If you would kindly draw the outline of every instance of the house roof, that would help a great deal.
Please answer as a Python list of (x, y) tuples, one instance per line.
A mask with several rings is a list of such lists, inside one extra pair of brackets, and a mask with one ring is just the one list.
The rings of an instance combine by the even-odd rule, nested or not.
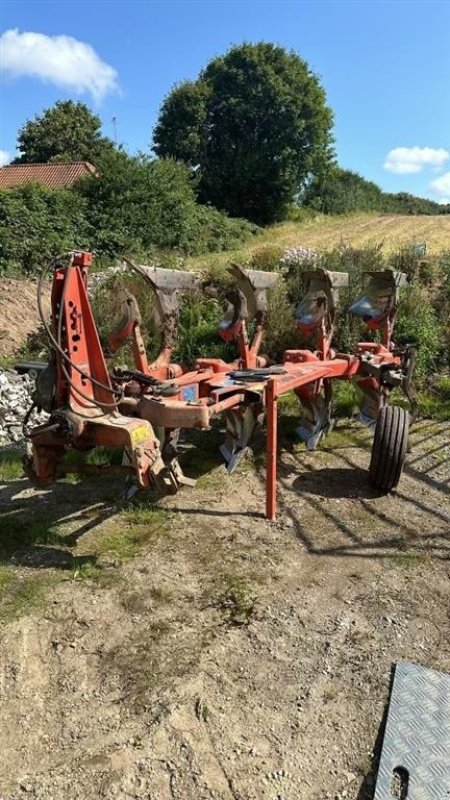
[(0, 167), (0, 188), (7, 189), (33, 182), (37, 182), (52, 188), (62, 188), (70, 186), (77, 180), (83, 177), (98, 174), (94, 166), (87, 161), (76, 161), (72, 162), (37, 163), (23, 164), (13, 164)]

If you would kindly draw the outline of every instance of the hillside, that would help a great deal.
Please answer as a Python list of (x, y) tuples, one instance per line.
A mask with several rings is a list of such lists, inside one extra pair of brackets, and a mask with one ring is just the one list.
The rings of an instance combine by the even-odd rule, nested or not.
[[(187, 259), (185, 267), (193, 269), (206, 269), (211, 273), (216, 268), (223, 267), (235, 258), (250, 255), (256, 250), (272, 245), (284, 248), (301, 245), (326, 251), (343, 243), (357, 247), (377, 243), (383, 244), (387, 252), (408, 244), (426, 243), (429, 254), (434, 255), (445, 249), (450, 249), (450, 215), (434, 216), (414, 216), (361, 214), (344, 216), (325, 216), (320, 214), (301, 222), (288, 222), (269, 227), (262, 234), (251, 239), (237, 250), (206, 254)], [(35, 281), (4, 278), (0, 280), (0, 319), (9, 324), (0, 325), (0, 356), (9, 356), (17, 353), (29, 334), (36, 330), (39, 324), (35, 294), (36, 290)], [(21, 313), (24, 306), (28, 307), (26, 316)]]
[[(365, 213), (345, 216), (326, 216), (320, 215), (302, 222), (287, 222), (267, 228), (262, 237), (259, 237), (240, 250), (250, 252), (265, 243), (287, 247), (299, 245), (325, 250), (332, 248), (343, 242), (358, 247), (373, 243), (382, 243), (387, 250), (396, 249), (403, 245), (426, 242), (429, 253), (435, 254), (450, 247), (450, 215), (434, 216), (390, 215), (374, 215)], [(228, 252), (219, 254), (210, 254), (190, 259), (189, 264), (194, 267), (204, 264), (222, 263), (233, 256)]]
[(432, 217), (424, 216), (377, 215), (361, 214), (362, 215), (319, 217), (315, 220), (299, 224), (286, 224), (272, 229), (277, 243), (290, 245), (301, 230), (306, 246), (327, 248), (337, 245), (342, 239), (356, 246), (363, 246), (373, 241), (382, 242), (389, 248), (414, 242), (426, 242), (430, 250), (443, 249), (450, 245), (450, 217), (446, 215)]

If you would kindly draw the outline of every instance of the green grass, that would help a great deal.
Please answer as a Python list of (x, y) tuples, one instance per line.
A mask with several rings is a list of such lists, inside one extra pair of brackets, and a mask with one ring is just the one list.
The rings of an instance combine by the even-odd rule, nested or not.
[(450, 375), (443, 375), (445, 376), (436, 377), (429, 387), (420, 388), (417, 396), (419, 407), (419, 413), (424, 417), (436, 419), (440, 421), (450, 421)]
[(30, 577), (23, 577), (11, 572), (5, 577), (6, 569), (2, 568), (0, 575), (3, 582), (0, 593), (0, 620), (6, 622), (44, 606), (50, 589), (62, 578), (58, 574), (52, 573), (43, 573)]
[(53, 544), (60, 545), (64, 544), (63, 536), (56, 523), (49, 522), (47, 518), (24, 517), (16, 510), (2, 513), (2, 523), (0, 543), (0, 560), (8, 560), (16, 551), (28, 549), (32, 546)]
[(14, 364), (19, 360), (17, 356), (5, 355), (0, 355), (0, 369), (4, 369), (6, 370), (14, 367)]
[(393, 556), (389, 557), (389, 560), (396, 566), (404, 568), (410, 568), (420, 566), (424, 564), (427, 560), (427, 554), (414, 554), (400, 553)]
[(23, 477), (22, 454), (11, 448), (0, 452), (0, 481), (12, 481)]
[(146, 545), (158, 538), (169, 535), (169, 527), (166, 513), (162, 510), (146, 506), (142, 503), (136, 503), (121, 511), (114, 519), (108, 520), (107, 527), (103, 526), (89, 535), (82, 544), (80, 548), (83, 554), (99, 558), (109, 557), (115, 561), (120, 562), (128, 560), (141, 554)]
[(146, 505), (143, 501), (134, 503), (123, 511), (123, 518), (127, 525), (132, 525), (145, 526), (161, 533), (166, 524), (166, 516), (163, 510)]
[(366, 448), (371, 447), (372, 438), (367, 428), (362, 426), (354, 429), (350, 429), (345, 425), (342, 427), (335, 427), (320, 441), (319, 448), (324, 450), (353, 447), (357, 447)]
[[(170, 532), (166, 513), (137, 501), (122, 509), (112, 500), (109, 505), (92, 508), (92, 485), (97, 482), (105, 496), (105, 483), (89, 477), (89, 487), (85, 484), (74, 490), (79, 493), (81, 510), (87, 504), (81, 516), (81, 529), (87, 522), (87, 530), (80, 540), (76, 539), (78, 523), (73, 524), (70, 518), (70, 510), (78, 508), (72, 495), (66, 505), (60, 491), (55, 491), (55, 497), (27, 497), (25, 501), (17, 500), (1, 508), (0, 559), (0, 618), (7, 620), (28, 613), (42, 604), (51, 588), (57, 581), (71, 579), (76, 582), (93, 581), (100, 587), (107, 587), (120, 582), (120, 574), (109, 568), (141, 554), (147, 545)], [(12, 448), (0, 453), (0, 480), (11, 484), (22, 475), (21, 454)], [(86, 454), (88, 463), (104, 463), (110, 456), (109, 450), (99, 449)], [(34, 568), (31, 577), (28, 567), (31, 563)], [(79, 454), (73, 454), (74, 464)]]
[(12, 581), (13, 577), (13, 573), (11, 569), (7, 567), (0, 566), (0, 597), (6, 589), (7, 590)]
[(134, 557), (138, 555), (140, 551), (140, 547), (138, 543), (137, 537), (133, 534), (119, 530), (109, 533), (100, 532), (95, 537), (94, 546), (93, 550), (96, 556), (109, 556), (120, 562)]
[(341, 418), (343, 417), (350, 418), (356, 413), (358, 413), (362, 397), (362, 392), (353, 381), (333, 381), (333, 414), (337, 417)]

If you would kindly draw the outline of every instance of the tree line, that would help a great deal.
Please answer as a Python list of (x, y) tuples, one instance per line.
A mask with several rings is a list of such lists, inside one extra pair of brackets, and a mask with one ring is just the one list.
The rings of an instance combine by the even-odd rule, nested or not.
[(333, 146), (333, 114), (318, 78), (299, 55), (276, 45), (264, 43), (238, 45), (210, 62), (196, 80), (177, 84), (164, 100), (153, 135), (152, 154), (131, 155), (101, 134), (101, 120), (83, 102), (61, 101), (24, 125), (19, 132), (17, 164), (88, 159), (97, 168), (100, 177), (84, 178), (68, 190), (55, 190), (32, 184), (0, 192), (0, 271), (16, 267), (29, 273), (39, 266), (46, 254), (76, 246), (87, 246), (106, 259), (113, 259), (124, 252), (147, 256), (156, 250), (174, 248), (185, 254), (233, 248), (264, 226), (287, 218), (295, 208), (304, 207), (327, 214), (373, 211), (384, 213), (432, 214), (450, 213), (450, 207), (404, 193), (388, 194), (358, 174), (338, 167)]

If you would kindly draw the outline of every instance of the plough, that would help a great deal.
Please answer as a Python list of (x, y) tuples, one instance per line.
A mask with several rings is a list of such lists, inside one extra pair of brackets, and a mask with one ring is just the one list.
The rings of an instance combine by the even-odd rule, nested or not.
[[(29, 431), (32, 452), (25, 465), (26, 472), (32, 480), (48, 484), (71, 472), (111, 471), (132, 475), (138, 488), (145, 489), (153, 485), (160, 491), (174, 493), (184, 484), (195, 483), (183, 474), (176, 455), (180, 429), (209, 429), (213, 417), (225, 414), (226, 432), (221, 451), (229, 471), (235, 469), (248, 447), (259, 422), (266, 416), (266, 517), (272, 520), (276, 517), (278, 399), (287, 392), (295, 391), (303, 407), (298, 436), (313, 450), (332, 424), (332, 381), (355, 379), (365, 395), (360, 417), (375, 430), (369, 474), (374, 487), (387, 492), (398, 483), (408, 445), (408, 411), (388, 405), (390, 390), (399, 385), (412, 402), (411, 383), (414, 355), (412, 348), (396, 349), (392, 341), (400, 289), (406, 278), (393, 270), (369, 273), (366, 291), (350, 308), (350, 312), (363, 318), (371, 329), (379, 331), (380, 342), (361, 342), (352, 354), (338, 354), (332, 346), (341, 287), (348, 286), (348, 275), (319, 269), (307, 273), (307, 294), (294, 313), (299, 333), (315, 337), (315, 349), (286, 350), (281, 364), (272, 364), (260, 352), (266, 326), (267, 292), (275, 286), (280, 274), (243, 269), (235, 264), (230, 269), (236, 285), (229, 294), (228, 313), (219, 328), (220, 337), (237, 345), (238, 355), (234, 362), (199, 357), (192, 368), (171, 361), (177, 341), (180, 292), (197, 290), (201, 281), (196, 274), (137, 265), (128, 260), (128, 265), (143, 277), (153, 294), (155, 314), (163, 333), (160, 353), (152, 363), (148, 359), (141, 330), (141, 318), (135, 298), (127, 293), (123, 300), (124, 317), (119, 327), (110, 334), (103, 352), (88, 295), (88, 274), (93, 255), (86, 252), (73, 252), (56, 260), (42, 275), (37, 293), (41, 315), (53, 348), (49, 366), (38, 376), (34, 402), (50, 414), (48, 422)], [(98, 446), (120, 449), (123, 453), (121, 466), (71, 465), (66, 456), (70, 449), (86, 451)], [(133, 366), (126, 370), (108, 369), (108, 361), (128, 339), (132, 342)], [(53, 266), (51, 327), (45, 321), (40, 302), (43, 280)], [(251, 342), (247, 328), (250, 321), (255, 329)]]

